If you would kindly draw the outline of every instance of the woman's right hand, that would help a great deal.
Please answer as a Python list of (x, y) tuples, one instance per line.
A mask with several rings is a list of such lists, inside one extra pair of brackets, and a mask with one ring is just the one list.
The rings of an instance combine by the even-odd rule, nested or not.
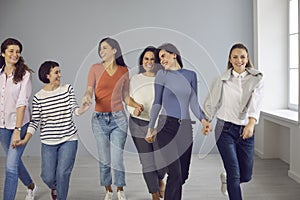
[(148, 128), (147, 135), (146, 133), (145, 140), (149, 143), (153, 143), (155, 141), (157, 134), (157, 130), (155, 129)]
[(85, 95), (82, 100), (82, 104), (87, 105), (91, 105), (92, 103), (92, 99), (89, 95)]

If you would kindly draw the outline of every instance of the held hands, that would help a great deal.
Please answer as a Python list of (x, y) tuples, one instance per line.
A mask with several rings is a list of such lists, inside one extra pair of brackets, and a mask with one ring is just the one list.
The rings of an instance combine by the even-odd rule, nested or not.
[(92, 100), (90, 96), (89, 95), (85, 95), (82, 100), (81, 104), (79, 108), (75, 113), (76, 115), (80, 115), (86, 112), (92, 104)]
[(12, 143), (12, 148), (16, 148), (18, 146), (25, 146), (23, 145), (27, 144), (28, 141), (24, 139), (17, 141)]
[(13, 133), (12, 140), (12, 148), (16, 148), (14, 147), (18, 146), (20, 145), (16, 145), (20, 143), (21, 139), (20, 135), (20, 131), (16, 129), (15, 128)]
[(84, 113), (88, 110), (92, 103), (90, 103), (82, 101), (82, 102), (78, 110), (78, 115), (80, 115)]
[(13, 149), (19, 146), (22, 146), (27, 144), (32, 135), (29, 133), (26, 134), (24, 139), (21, 139), (20, 136), (20, 131), (16, 130), (15, 129), (12, 137), (12, 147)]
[(204, 119), (201, 120), (202, 126), (202, 132), (204, 135), (208, 135), (212, 130), (211, 124)]
[(91, 105), (92, 104), (92, 100), (91, 96), (87, 95), (85, 95), (82, 100), (82, 104), (87, 105)]
[(157, 130), (155, 129), (148, 128), (148, 131), (145, 137), (145, 140), (149, 143), (153, 143), (155, 141), (157, 134)]

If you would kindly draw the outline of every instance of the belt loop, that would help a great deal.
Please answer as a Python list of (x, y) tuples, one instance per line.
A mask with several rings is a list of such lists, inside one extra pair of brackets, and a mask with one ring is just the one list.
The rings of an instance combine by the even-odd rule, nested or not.
[(240, 127), (240, 134), (244, 133), (243, 132), (243, 128), (245, 127), (241, 126)]

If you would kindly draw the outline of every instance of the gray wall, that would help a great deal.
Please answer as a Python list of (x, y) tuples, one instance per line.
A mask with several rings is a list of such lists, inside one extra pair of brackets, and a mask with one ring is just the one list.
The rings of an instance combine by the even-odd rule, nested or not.
[[(183, 2), (178, 0), (168, 1), (160, 1), (156, 0), (148, 1), (135, 0), (121, 1), (113, 0), (109, 1), (99, 0), (81, 1), (77, 0), (53, 1), (41, 0), (37, 1), (31, 0), (16, 0), (12, 1), (0, 1), (0, 42), (9, 37), (16, 37), (23, 43), (24, 47), (23, 55), (27, 64), (37, 72), (39, 65), (46, 60), (55, 60), (60, 63), (63, 77), (61, 82), (73, 84), (78, 100), (81, 101), (86, 84), (88, 70), (91, 64), (99, 61), (96, 49), (97, 45), (101, 38), (108, 36), (116, 38), (120, 43), (126, 62), (130, 69), (130, 77), (137, 71), (137, 58), (142, 48), (148, 45), (158, 45), (165, 42), (172, 42), (180, 49), (184, 62), (184, 67), (195, 70), (198, 74), (199, 84), (199, 99), (202, 104), (214, 77), (225, 70), (229, 47), (236, 42), (244, 42), (249, 48), (250, 52), (253, 52), (253, 6), (251, 0), (196, 0)], [(96, 157), (96, 149), (90, 125), (92, 108), (87, 113), (76, 119), (79, 130), (80, 138), (79, 155), (91, 154)], [(195, 127), (195, 138), (194, 153), (199, 153), (203, 156), (210, 152), (215, 152), (213, 134), (207, 137), (201, 135), (198, 122)], [(26, 149), (25, 155), (40, 155), (40, 141), (37, 133), (32, 139)], [(33, 94), (43, 86), (34, 73), (33, 78)], [(131, 140), (129, 136), (125, 151), (130, 154), (136, 153)], [(0, 149), (0, 155), (4, 155), (2, 149)]]

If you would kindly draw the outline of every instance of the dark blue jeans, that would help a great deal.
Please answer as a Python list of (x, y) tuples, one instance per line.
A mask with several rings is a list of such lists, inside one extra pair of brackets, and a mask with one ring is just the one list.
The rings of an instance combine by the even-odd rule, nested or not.
[(254, 136), (245, 140), (242, 139), (241, 135), (245, 126), (238, 125), (218, 119), (215, 130), (215, 134), (218, 148), (222, 158), (223, 162), (227, 175), (227, 188), (230, 200), (242, 200), (242, 196), (241, 192), (240, 183), (247, 182), (251, 180), (253, 167), (254, 147)]
[[(19, 146), (13, 149), (11, 145), (11, 140), (14, 130), (12, 129), (0, 128), (0, 141), (6, 154), (6, 174), (4, 186), (4, 190), (3, 199), (6, 200), (11, 200), (15, 199), (15, 196), (17, 191), (18, 181), (18, 176), (22, 182), (25, 186), (27, 186), (32, 183), (32, 180), (29, 174), (29, 173), (23, 163), (21, 158), (25, 149), (26, 145), (22, 146)], [(21, 131), (21, 138), (25, 137), (27, 131), (28, 123), (24, 125), (23, 124)]]
[(162, 115), (159, 117), (158, 126), (157, 140), (159, 147), (159, 151), (160, 151), (166, 165), (168, 177), (167, 180), (164, 200), (181, 200), (182, 196), (182, 186), (188, 178), (192, 149), (193, 141), (191, 120), (187, 119), (183, 120), (179, 120), (175, 118), (167, 116)]

